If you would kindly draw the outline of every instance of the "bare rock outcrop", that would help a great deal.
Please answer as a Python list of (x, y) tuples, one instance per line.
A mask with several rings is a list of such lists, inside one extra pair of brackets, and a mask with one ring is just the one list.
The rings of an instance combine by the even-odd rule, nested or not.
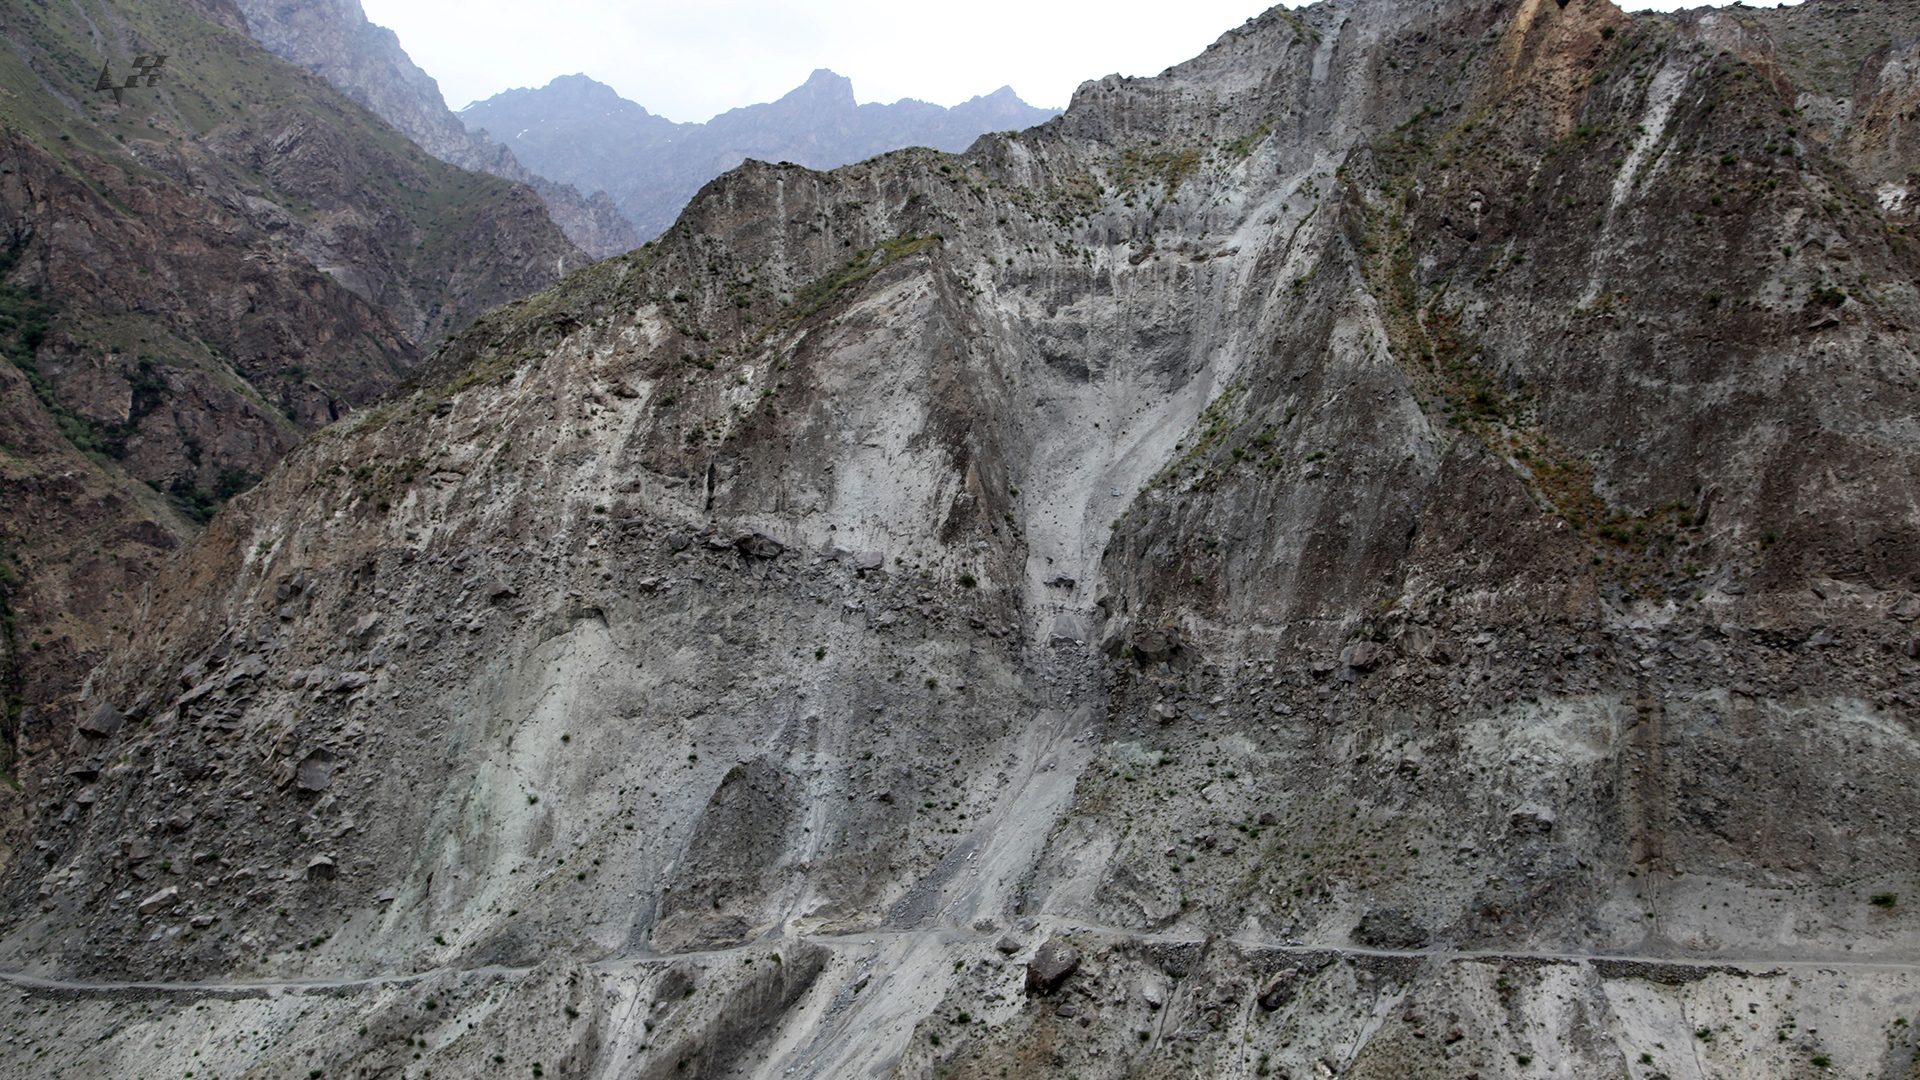
[[(832, 172), (750, 163), (715, 181), (658, 241), (477, 319), (379, 408), (301, 446), (161, 570), (83, 696), (142, 717), (108, 736), (45, 746), (23, 770), (22, 833), (0, 883), (0, 966), (35, 973), (13, 1024), (49, 1051), (20, 1069), (113, 1075), (214, 1067), (191, 1053), (218, 1044), (225, 1072), (545, 1070), (644, 1075), (1498, 1075), (1548, 1062), (1565, 1075), (1881, 1076), (1920, 938), (1906, 919), (1915, 854), (1920, 550), (1914, 489), (1920, 258), (1836, 149), (1799, 126), (1793, 89), (1688, 18), (1626, 14), (1600, 0), (1333, 0), (1260, 16), (1161, 77), (1088, 82), (1060, 120), (953, 154), (908, 150)], [(124, 1015), (124, 982), (197, 981), (207, 999), (153, 1007), (216, 1038), (178, 1046)], [(1024, 948), (1059, 959), (1070, 942), (1078, 967), (1031, 997)], [(300, 790), (299, 763), (320, 746), (336, 758), (325, 790)]]

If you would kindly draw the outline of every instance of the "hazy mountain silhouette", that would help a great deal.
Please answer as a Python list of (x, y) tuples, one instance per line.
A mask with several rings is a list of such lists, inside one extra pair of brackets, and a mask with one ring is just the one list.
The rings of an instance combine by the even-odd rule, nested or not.
[(985, 132), (1027, 128), (1058, 115), (1059, 110), (1028, 106), (1009, 86), (950, 108), (908, 98), (891, 104), (857, 104), (850, 79), (820, 68), (801, 86), (774, 102), (729, 110), (704, 123), (677, 123), (658, 116), (585, 75), (560, 76), (542, 88), (509, 90), (458, 112), (470, 131), (486, 131), (538, 174), (588, 190), (605, 190), (644, 239), (659, 235), (703, 184), (750, 158), (829, 169), (907, 146), (926, 146), (957, 153)]

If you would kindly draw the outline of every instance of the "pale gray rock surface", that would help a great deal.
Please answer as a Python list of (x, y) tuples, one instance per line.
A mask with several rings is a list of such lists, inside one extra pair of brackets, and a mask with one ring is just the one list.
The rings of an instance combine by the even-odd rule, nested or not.
[[(1915, 495), (1917, 264), (1897, 213), (1853, 181), (1854, 141), (1800, 127), (1786, 91), (1714, 36), (1765, 11), (1629, 17), (1599, 0), (1338, 0), (1261, 16), (1160, 78), (1089, 82), (1060, 120), (953, 155), (911, 150), (829, 173), (755, 163), (715, 181), (661, 240), (480, 320), (382, 406), (303, 445), (164, 570), (85, 703), (150, 701), (144, 720), (37, 764), (3, 879), (15, 1053), (0, 1074), (531, 1074), (629, 1076), (1907, 1076), (1917, 982), (1913, 897), (1920, 529)], [(321, 746), (338, 759), (325, 791), (299, 790), (298, 763)], [(1080, 958), (1046, 996), (1028, 993), (1029, 960)], [(266, 670), (228, 686), (223, 673), (254, 656)], [(835, 554), (886, 552), (877, 572)], [(1911, 7), (1851, 3), (1895, 22)], [(175, 902), (140, 913), (163, 881)]]

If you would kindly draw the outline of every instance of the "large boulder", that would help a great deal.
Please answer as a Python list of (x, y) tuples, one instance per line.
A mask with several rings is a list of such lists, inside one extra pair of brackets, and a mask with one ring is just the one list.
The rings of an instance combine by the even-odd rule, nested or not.
[(1152, 663), (1163, 663), (1172, 660), (1182, 646), (1181, 631), (1175, 627), (1160, 627), (1141, 631), (1133, 636), (1131, 643), (1136, 659), (1143, 664)]
[(333, 753), (324, 749), (315, 749), (300, 762), (296, 769), (294, 778), (297, 789), (307, 792), (320, 792), (329, 788), (337, 759)]
[(776, 558), (785, 550), (784, 545), (761, 533), (756, 532), (737, 538), (732, 545), (748, 557), (770, 560)]
[(1365, 913), (1353, 932), (1352, 937), (1358, 943), (1369, 948), (1399, 950), (1410, 950), (1424, 947), (1430, 939), (1429, 931), (1405, 912), (1395, 909), (1384, 909)]
[(101, 705), (79, 724), (79, 729), (82, 734), (96, 738), (110, 737), (122, 727), (125, 721), (124, 715), (110, 702)]
[(1385, 649), (1372, 641), (1358, 641), (1347, 646), (1342, 655), (1342, 663), (1353, 670), (1363, 672), (1372, 670), (1384, 659)]
[(1262, 987), (1258, 999), (1259, 1006), (1265, 1011), (1275, 1011), (1283, 1007), (1295, 997), (1299, 988), (1298, 969), (1289, 967), (1279, 972)]
[(1027, 965), (1026, 989), (1028, 993), (1045, 995), (1053, 993), (1078, 969), (1082, 961), (1082, 954), (1067, 942), (1049, 941), (1041, 946)]
[(1556, 825), (1556, 813), (1550, 808), (1540, 804), (1527, 804), (1514, 809), (1509, 816), (1509, 827), (1515, 833), (1541, 835), (1551, 833)]

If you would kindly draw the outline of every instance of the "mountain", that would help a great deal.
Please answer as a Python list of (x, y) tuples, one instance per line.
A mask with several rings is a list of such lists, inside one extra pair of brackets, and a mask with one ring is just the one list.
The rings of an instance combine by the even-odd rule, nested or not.
[[(546, 286), (588, 260), (553, 227), (531, 190), (437, 162), (351, 100), (252, 43), (238, 10), (219, 0), (80, 3), (9, 7), (0, 35), (0, 381), (0, 536), (8, 569), (0, 586), (6, 731), (0, 769), (10, 773), (17, 735), (29, 746), (72, 721), (69, 695), (128, 621), (118, 610), (139, 595), (157, 566), (227, 498), (259, 478), (306, 433), (380, 397), (444, 337), (486, 309)], [(157, 83), (112, 95), (94, 89), (104, 63), (119, 83), (140, 54), (170, 53)]]
[(533, 187), (570, 240), (596, 258), (631, 250), (641, 240), (601, 190), (587, 197), (571, 185), (556, 183), (526, 170), (508, 149), (480, 134), (469, 133), (447, 107), (436, 82), (412, 62), (391, 30), (369, 22), (358, 0), (238, 0), (250, 33), (273, 53), (316, 73), (387, 121), (435, 157), (464, 168), (484, 172)]
[(1920, 10), (1901, 0), (1628, 15), (1603, 0), (1333, 0), (1260, 15), (1160, 77), (1087, 82), (1057, 120), (950, 153), (910, 148), (829, 172), (751, 161), (709, 184), (659, 239), (474, 321), (382, 403), (299, 445), (153, 578), (71, 720), (34, 728), (0, 875), (0, 965), (13, 992), (0, 1075), (836, 1077), (1879, 1077), (1912, 1075), (1920, 619), (1920, 306), (1912, 100)]
[(702, 185), (746, 160), (788, 161), (825, 170), (911, 145), (962, 151), (984, 132), (1030, 128), (1057, 115), (1059, 111), (1028, 106), (1007, 86), (949, 109), (908, 98), (892, 104), (857, 104), (850, 80), (823, 69), (778, 101), (731, 110), (703, 123), (673, 123), (618, 95), (613, 89), (583, 75), (561, 76), (542, 88), (510, 90), (465, 107), (458, 115), (472, 132), (494, 134), (533, 170), (586, 189), (606, 191), (644, 239), (665, 231)]

